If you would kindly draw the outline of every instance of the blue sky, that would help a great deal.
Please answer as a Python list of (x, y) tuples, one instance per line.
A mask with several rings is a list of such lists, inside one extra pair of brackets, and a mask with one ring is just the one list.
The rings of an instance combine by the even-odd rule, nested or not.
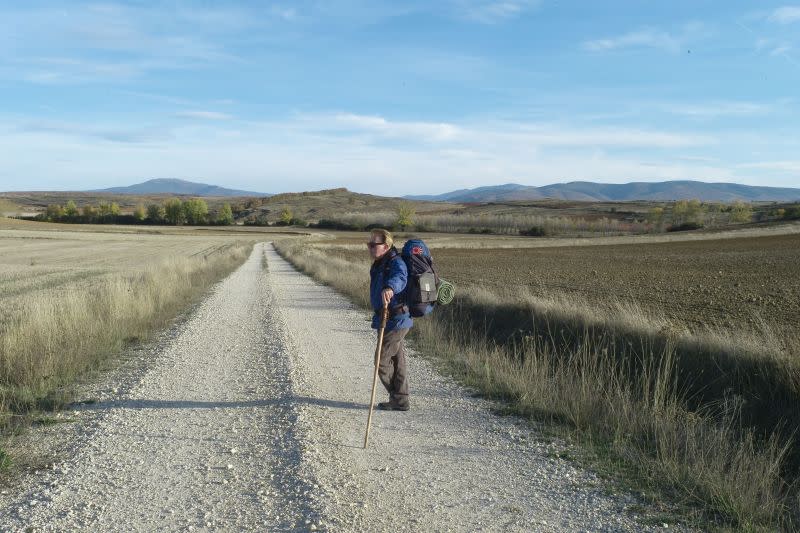
[(601, 2), (514, 0), (243, 2), (3, 2), (0, 14), (0, 190), (73, 190), (125, 185), (153, 178), (179, 178), (262, 192), (300, 191), (344, 186), (356, 191), (392, 195), (434, 193), (460, 188), (513, 182), (536, 185), (576, 180), (611, 182), (693, 179), (777, 186), (800, 186), (800, 4), (701, 0)]

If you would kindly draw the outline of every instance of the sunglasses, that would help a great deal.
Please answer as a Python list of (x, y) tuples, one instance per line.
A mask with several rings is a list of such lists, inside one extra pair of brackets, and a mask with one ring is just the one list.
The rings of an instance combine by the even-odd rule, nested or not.
[(369, 249), (375, 248), (379, 246), (385, 245), (385, 243), (382, 243), (368, 242), (367, 245)]

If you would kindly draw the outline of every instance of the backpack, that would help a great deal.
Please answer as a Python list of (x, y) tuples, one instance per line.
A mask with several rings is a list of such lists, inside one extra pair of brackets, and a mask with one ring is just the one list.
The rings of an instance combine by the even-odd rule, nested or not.
[(421, 239), (409, 239), (402, 248), (401, 257), (406, 264), (408, 272), (408, 279), (406, 291), (406, 304), (412, 317), (421, 317), (430, 313), (433, 309), (438, 297), (437, 290), (440, 281), (434, 267), (433, 259), (427, 246)]

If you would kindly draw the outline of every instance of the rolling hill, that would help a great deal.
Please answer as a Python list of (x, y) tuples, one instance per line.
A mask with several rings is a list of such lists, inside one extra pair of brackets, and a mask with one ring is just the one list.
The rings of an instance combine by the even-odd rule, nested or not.
[(217, 186), (177, 179), (152, 179), (145, 182), (124, 187), (118, 187), (89, 191), (106, 193), (140, 195), (167, 194), (211, 197), (212, 196), (233, 196), (264, 197), (271, 195), (264, 193), (229, 189)]
[(548, 198), (575, 201), (624, 201), (645, 200), (664, 201), (695, 198), (705, 201), (800, 201), (800, 189), (754, 186), (730, 183), (709, 183), (697, 181), (667, 181), (665, 182), (635, 182), (623, 184), (604, 184), (589, 182), (574, 182), (555, 184), (539, 187), (516, 184), (509, 184), (458, 190), (438, 195), (416, 196), (407, 196), (407, 198), (417, 200), (474, 203), (506, 201), (533, 200)]

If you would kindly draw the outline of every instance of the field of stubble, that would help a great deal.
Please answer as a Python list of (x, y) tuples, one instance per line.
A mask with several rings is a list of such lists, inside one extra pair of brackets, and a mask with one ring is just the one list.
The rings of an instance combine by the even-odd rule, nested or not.
[[(210, 287), (244, 261), (255, 241), (264, 237), (255, 233), (188, 228), (151, 228), (143, 229), (107, 226), (78, 226), (25, 222), (0, 218), (0, 434), (25, 423), (31, 411), (57, 406), (67, 399), (70, 384), (83, 373), (100, 365), (128, 344), (145, 338), (165, 325), (195, 301)], [(0, 468), (4, 456), (0, 452)]]

